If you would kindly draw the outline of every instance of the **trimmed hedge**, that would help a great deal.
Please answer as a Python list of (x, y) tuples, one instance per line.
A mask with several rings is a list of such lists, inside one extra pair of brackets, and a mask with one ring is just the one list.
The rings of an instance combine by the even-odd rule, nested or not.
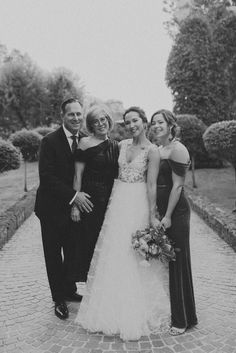
[(45, 126), (40, 126), (36, 128), (32, 131), (34, 131), (38, 133), (42, 136), (44, 137), (45, 136), (49, 133), (53, 132), (54, 130), (53, 128)]
[(236, 120), (231, 120), (229, 121), (223, 121), (215, 123), (209, 126), (203, 135), (203, 139), (205, 146), (209, 153), (216, 155), (220, 158), (224, 159), (230, 162), (236, 170)]
[(1, 139), (0, 140), (0, 173), (10, 170), (14, 169), (18, 169), (20, 166), (21, 156), (19, 151), (14, 147), (10, 141), (5, 141)]
[(10, 136), (10, 140), (14, 146), (19, 148), (22, 154), (25, 161), (35, 161), (38, 159), (38, 155), (40, 143), (43, 136), (36, 132), (31, 130), (31, 131), (24, 129), (21, 130), (15, 133)]

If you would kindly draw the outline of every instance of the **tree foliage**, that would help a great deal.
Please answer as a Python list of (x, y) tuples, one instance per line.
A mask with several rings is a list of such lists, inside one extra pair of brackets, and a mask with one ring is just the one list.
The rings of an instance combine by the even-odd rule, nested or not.
[(236, 61), (236, 15), (232, 14), (229, 14), (219, 21), (213, 32), (213, 37), (210, 61), (209, 82), (209, 95), (211, 99), (211, 107), (212, 115), (214, 115), (210, 122), (215, 122), (223, 120), (229, 120), (236, 117), (235, 107), (236, 109)]
[(7, 52), (6, 46), (0, 44), (0, 132), (2, 136), (9, 136), (11, 132), (24, 128), (33, 128), (37, 126), (44, 125), (50, 126), (51, 124), (60, 122), (60, 106), (62, 101), (70, 97), (75, 97), (83, 102), (84, 90), (84, 86), (77, 75), (65, 68), (60, 68), (56, 69), (52, 72), (45, 72), (38, 67), (27, 54), (22, 54), (19, 50), (14, 50), (10, 53)]
[(166, 29), (169, 35), (174, 39), (180, 28), (182, 20), (188, 16), (197, 15), (204, 15), (209, 23), (214, 26), (217, 22), (219, 20), (224, 17), (231, 7), (236, 5), (236, 0), (188, 0), (179, 2), (182, 5), (178, 5), (178, 3), (176, 0), (163, 0), (163, 11), (168, 14), (168, 19), (164, 23)]
[(80, 80), (79, 76), (74, 74), (72, 71), (65, 68), (56, 68), (52, 73), (48, 74), (46, 87), (47, 89), (47, 96), (48, 100), (47, 105), (47, 110), (48, 116), (52, 122), (56, 123), (60, 122), (60, 106), (63, 101), (68, 98), (74, 97), (79, 99), (83, 104), (84, 94), (84, 86)]
[(177, 36), (169, 57), (166, 70), (166, 78), (167, 84), (171, 89), (175, 103), (174, 110), (176, 114), (188, 114), (195, 115), (205, 121), (209, 111), (208, 88), (209, 56), (211, 42), (210, 29), (206, 21), (202, 17), (187, 18), (181, 27), (180, 32)]
[(11, 56), (6, 59), (0, 70), (0, 98), (1, 126), (6, 126), (11, 129), (14, 130), (24, 127), (37, 126), (43, 118), (44, 113), (42, 109), (43, 101), (45, 97), (44, 77), (41, 71), (26, 54), (22, 55), (16, 50)]
[[(212, 0), (212, 7), (205, 15), (201, 14), (188, 16), (186, 20), (181, 22), (178, 35), (176, 37), (168, 61), (166, 72), (166, 78), (167, 84), (171, 89), (174, 99), (175, 106), (174, 111), (178, 114), (194, 114), (199, 118), (208, 126), (215, 122), (223, 120), (229, 120), (236, 117), (236, 25), (236, 16), (233, 12), (227, 11), (223, 5), (216, 7), (213, 6), (216, 2)], [(208, 19), (211, 15), (211, 21)]]

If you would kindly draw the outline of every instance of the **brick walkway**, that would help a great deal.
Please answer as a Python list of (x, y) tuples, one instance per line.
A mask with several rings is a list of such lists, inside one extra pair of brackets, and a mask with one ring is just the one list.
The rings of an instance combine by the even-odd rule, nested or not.
[(39, 223), (34, 214), (26, 221), (0, 253), (0, 352), (28, 353), (101, 353), (124, 352), (133, 353), (138, 352), (147, 353), (196, 352), (212, 352), (227, 353), (236, 352), (236, 255), (230, 247), (223, 241), (193, 213), (192, 218), (192, 235), (191, 239), (192, 253), (192, 262), (197, 310), (198, 311), (199, 325), (185, 334), (174, 338), (166, 334), (143, 337), (139, 342), (123, 342), (117, 337), (108, 337), (101, 335), (90, 335), (73, 323), (78, 309), (78, 303), (69, 303), (70, 316), (68, 320), (64, 321), (59, 320), (54, 314), (53, 305), (51, 301), (46, 277), (40, 233)]

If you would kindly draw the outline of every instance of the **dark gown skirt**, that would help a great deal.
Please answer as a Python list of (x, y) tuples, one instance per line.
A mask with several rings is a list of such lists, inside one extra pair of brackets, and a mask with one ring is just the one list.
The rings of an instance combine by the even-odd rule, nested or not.
[(114, 180), (117, 176), (118, 172), (118, 159), (119, 153), (118, 142), (108, 139), (98, 145), (84, 150), (79, 149), (75, 151), (75, 160), (80, 161), (85, 163), (85, 167), (83, 175), (81, 191), (88, 193), (91, 197), (90, 199), (94, 206), (91, 213), (84, 212), (81, 214), (80, 233), (76, 242), (76, 259), (69, 277), (77, 282), (81, 281), (86, 282), (88, 272), (96, 243), (104, 218), (107, 206), (111, 192)]
[[(175, 248), (177, 248), (176, 257), (176, 261), (169, 262), (169, 282), (171, 309), (171, 324), (176, 327), (181, 328), (188, 328), (197, 324), (197, 320), (194, 295), (191, 266), (190, 247), (189, 241), (190, 229), (190, 207), (187, 199), (184, 193), (184, 189), (182, 189), (180, 198), (171, 216), (172, 223), (171, 227), (167, 230), (168, 237), (173, 241)], [(172, 187), (172, 169), (177, 175), (184, 176), (187, 170), (189, 165), (172, 161), (168, 159), (161, 160), (161, 162), (159, 174), (157, 182), (157, 205), (161, 218), (165, 215), (167, 209), (169, 197)]]

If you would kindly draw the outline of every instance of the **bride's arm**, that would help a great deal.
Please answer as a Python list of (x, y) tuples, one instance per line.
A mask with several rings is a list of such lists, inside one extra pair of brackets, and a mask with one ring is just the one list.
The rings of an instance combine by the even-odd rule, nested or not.
[(156, 203), (157, 183), (157, 179), (159, 171), (160, 161), (160, 155), (159, 151), (157, 147), (153, 145), (154, 146), (150, 148), (148, 155), (148, 160), (147, 181), (147, 189), (149, 208), (149, 216), (150, 226), (157, 227), (160, 223), (156, 216)]

